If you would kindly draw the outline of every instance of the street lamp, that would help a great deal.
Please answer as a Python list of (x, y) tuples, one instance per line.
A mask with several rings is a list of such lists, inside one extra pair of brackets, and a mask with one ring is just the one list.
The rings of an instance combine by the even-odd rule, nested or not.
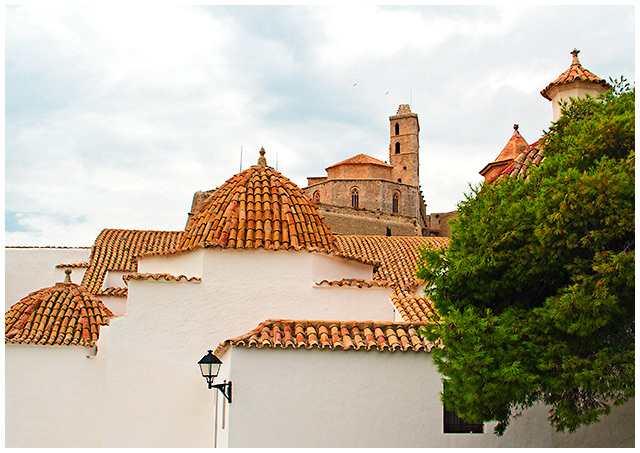
[(208, 352), (198, 363), (200, 367), (202, 376), (206, 379), (209, 389), (216, 388), (221, 391), (230, 404), (232, 401), (232, 385), (231, 381), (222, 383), (223, 384), (213, 384), (214, 379), (218, 374), (222, 363), (219, 358), (214, 355), (212, 350), (208, 350)]

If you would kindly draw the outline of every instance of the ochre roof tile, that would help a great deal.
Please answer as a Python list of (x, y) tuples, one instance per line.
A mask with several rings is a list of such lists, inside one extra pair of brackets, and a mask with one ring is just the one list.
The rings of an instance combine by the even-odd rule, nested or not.
[(577, 81), (592, 82), (600, 85), (606, 89), (610, 89), (611, 87), (609, 83), (589, 71), (581, 65), (577, 56), (579, 51), (575, 49), (571, 53), (573, 57), (571, 66), (556, 79), (541, 91), (541, 95), (545, 98), (551, 101), (552, 100), (549, 94), (552, 88), (556, 87), (556, 86), (569, 84)]
[(330, 166), (325, 169), (326, 170), (339, 166), (344, 165), (374, 165), (392, 168), (392, 166), (385, 162), (367, 155), (363, 154), (359, 154), (357, 155), (337, 163)]
[(78, 285), (71, 283), (58, 283), (56, 286), (40, 290), (30, 294), (11, 307), (5, 315), (5, 342), (22, 344), (94, 346), (99, 337), (100, 325), (109, 325), (109, 318), (113, 317), (113, 313), (91, 294)]
[(103, 290), (102, 286), (108, 271), (135, 272), (137, 268), (136, 258), (144, 252), (165, 251), (176, 247), (184, 232), (180, 231), (155, 231), (112, 229), (105, 229), (98, 236), (92, 248), (89, 266), (83, 277), (82, 286), (94, 295), (102, 295), (119, 296), (126, 295), (126, 288), (119, 288)]
[(335, 240), (339, 250), (346, 255), (361, 260), (368, 260), (379, 263), (374, 274), (374, 280), (392, 282), (400, 288), (412, 288), (417, 286), (421, 283), (416, 276), (416, 263), (420, 256), (418, 249), (422, 247), (440, 247), (448, 245), (448, 238), (440, 237), (428, 237), (372, 236), (360, 236), (336, 235)]
[(314, 249), (337, 252), (330, 228), (316, 207), (295, 184), (265, 163), (253, 166), (231, 178), (211, 194), (190, 219), (178, 248), (181, 252), (199, 247), (215, 247), (249, 249), (260, 248), (272, 250), (305, 249)]
[(410, 322), (428, 322), (433, 320), (432, 317), (436, 315), (433, 305), (426, 297), (414, 294), (412, 292), (404, 290), (396, 289), (391, 297), (392, 302), (402, 317), (403, 320)]
[[(337, 321), (284, 320), (276, 319), (270, 319), (261, 323), (250, 332), (233, 339), (227, 340), (219, 345), (215, 353), (219, 355), (230, 346), (240, 347), (309, 349), (314, 348), (336, 350), (359, 350), (396, 351), (400, 352), (413, 351), (430, 351), (433, 345), (418, 334), (418, 329), (425, 323), (412, 323)], [(285, 333), (283, 342), (281, 332)]]

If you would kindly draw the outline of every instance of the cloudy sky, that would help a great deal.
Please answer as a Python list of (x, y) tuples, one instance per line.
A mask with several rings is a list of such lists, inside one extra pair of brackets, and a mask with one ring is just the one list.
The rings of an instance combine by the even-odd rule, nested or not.
[(602, 78), (623, 76), (635, 83), (635, 10), (633, 6), (530, 6), (496, 7), (252, 6), (238, 7), (198, 6), (48, 7), (41, 4), (36, 7), (5, 7), (5, 239), (7, 245), (90, 246), (102, 228), (183, 230), (194, 191), (214, 189), (240, 170), (257, 163), (259, 147), (265, 146), (268, 163), (303, 188), (308, 176), (322, 176), (327, 166), (360, 153), (388, 161), (389, 116), (395, 114), (399, 104), (409, 104), (420, 120), (420, 178), (429, 213), (450, 211), (481, 178), (477, 171), (496, 157), (512, 135), (514, 122), (528, 143), (538, 139), (551, 122), (551, 105), (538, 92), (570, 66), (572, 48), (579, 48), (581, 64)]

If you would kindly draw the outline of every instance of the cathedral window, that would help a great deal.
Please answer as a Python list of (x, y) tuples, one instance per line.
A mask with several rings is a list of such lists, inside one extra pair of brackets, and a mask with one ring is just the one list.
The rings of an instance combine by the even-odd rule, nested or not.
[(358, 208), (359, 206), (359, 192), (357, 188), (353, 188), (351, 191), (351, 203), (353, 208)]
[(398, 154), (400, 153), (400, 144), (401, 143), (397, 142), (395, 144), (395, 153)]
[(313, 202), (316, 204), (320, 203), (320, 192), (319, 190), (315, 190), (317, 191), (313, 192)]
[(397, 192), (393, 194), (392, 203), (392, 212), (394, 213), (398, 213), (399, 211), (399, 195)]
[(399, 125), (396, 121), (395, 126), (395, 135), (399, 135)]

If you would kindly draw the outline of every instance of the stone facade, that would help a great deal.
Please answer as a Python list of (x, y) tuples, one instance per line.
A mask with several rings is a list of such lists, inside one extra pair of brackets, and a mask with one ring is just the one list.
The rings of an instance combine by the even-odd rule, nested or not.
[(426, 206), (419, 185), (419, 126), (417, 114), (411, 112), (408, 105), (400, 105), (396, 115), (389, 117), (390, 125), (389, 163), (361, 154), (326, 168), (327, 177), (308, 177), (308, 186), (302, 190), (312, 199), (326, 219), (335, 234), (386, 234), (389, 227), (392, 235), (411, 236), (429, 234)]

